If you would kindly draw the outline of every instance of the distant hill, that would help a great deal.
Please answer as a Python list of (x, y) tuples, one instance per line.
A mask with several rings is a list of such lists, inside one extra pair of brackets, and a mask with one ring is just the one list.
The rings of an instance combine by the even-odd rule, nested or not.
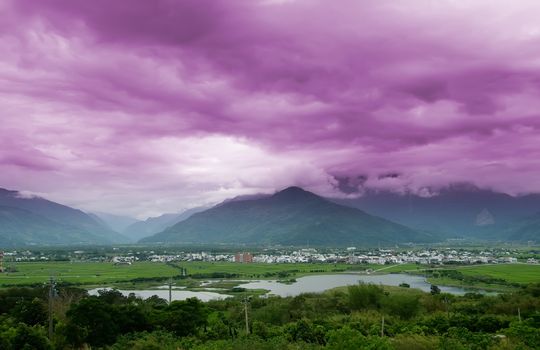
[[(15, 241), (19, 244), (69, 244), (78, 243), (105, 244), (127, 242), (127, 238), (117, 233), (82, 211), (35, 196), (26, 196), (16, 191), (0, 189), (0, 205), (3, 209), (2, 223), (0, 227), (0, 240)], [(14, 233), (13, 229), (21, 233), (21, 237), (16, 239), (12, 237)]]
[(100, 220), (104, 224), (109, 227), (113, 230), (117, 232), (123, 232), (126, 228), (135, 223), (140, 221), (136, 219), (131, 217), (126, 216), (116, 215), (101, 212), (97, 212), (91, 214)]
[(536, 194), (514, 197), (506, 194), (479, 188), (469, 184), (454, 184), (442, 189), (436, 194), (432, 196), (421, 196), (409, 193), (401, 194), (385, 191), (367, 190), (361, 197), (352, 199), (332, 199), (337, 203), (349, 206), (363, 210), (373, 215), (377, 215), (412, 228), (440, 233), (448, 237), (458, 237), (473, 238), (479, 236), (490, 237), (484, 233), (498, 231), (507, 224), (540, 211), (540, 195)]
[(205, 211), (198, 213), (183, 221), (153, 236), (145, 238), (141, 242), (221, 243), (272, 244), (295, 245), (327, 245), (332, 246), (389, 244), (411, 242), (431, 242), (438, 239), (427, 233), (412, 229), (366, 213), (360, 210), (337, 204), (297, 187), (290, 187), (271, 196), (256, 199), (226, 202)]
[(207, 209), (206, 207), (199, 207), (197, 208), (192, 208), (180, 213), (174, 213), (164, 214), (158, 217), (153, 217), (143, 221), (139, 221), (132, 224), (127, 227), (121, 232), (126, 236), (136, 241), (155, 234), (164, 230), (188, 218), (192, 215)]

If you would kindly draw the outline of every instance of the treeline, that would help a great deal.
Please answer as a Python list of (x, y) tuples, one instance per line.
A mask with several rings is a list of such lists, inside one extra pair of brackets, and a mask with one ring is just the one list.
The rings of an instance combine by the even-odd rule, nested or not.
[[(143, 300), (132, 295), (125, 297), (116, 290), (100, 291), (98, 296), (88, 296), (84, 290), (68, 287), (60, 287), (49, 305), (47, 287), (0, 289), (0, 349), (112, 349), (119, 350), (166, 349), (220, 350), (263, 349), (389, 349), (443, 349), (447, 350), (484, 349), (496, 350), (511, 349), (540, 349), (540, 284), (532, 284), (515, 292), (493, 296), (474, 294), (457, 296), (441, 293), (430, 294), (407, 288), (384, 289), (378, 286), (361, 284), (321, 294), (305, 294), (295, 297), (253, 297), (248, 304), (248, 321), (246, 326), (245, 296), (204, 303), (194, 299), (169, 303), (156, 297)], [(50, 340), (48, 336), (49, 306), (53, 311), (53, 330)]]

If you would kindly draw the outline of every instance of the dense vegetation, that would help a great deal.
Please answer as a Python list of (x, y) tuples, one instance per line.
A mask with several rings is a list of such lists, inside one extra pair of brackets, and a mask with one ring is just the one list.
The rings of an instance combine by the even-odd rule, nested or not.
[(287, 298), (272, 297), (268, 298), (254, 297), (249, 301), (249, 335), (245, 329), (244, 303), (242, 297), (205, 303), (192, 299), (168, 303), (156, 297), (145, 300), (133, 296), (125, 297), (116, 291), (103, 291), (97, 296), (87, 296), (84, 290), (59, 286), (52, 302), (54, 329), (52, 337), (48, 340), (48, 288), (13, 288), (0, 290), (0, 349), (71, 349), (75, 348), (146, 349), (339, 349), (540, 349), (540, 284), (531, 284), (512, 293), (489, 296), (470, 294), (461, 297), (443, 294), (435, 287), (430, 294), (403, 287), (386, 289), (373, 285), (358, 285), (331, 291), (323, 294), (308, 294)]

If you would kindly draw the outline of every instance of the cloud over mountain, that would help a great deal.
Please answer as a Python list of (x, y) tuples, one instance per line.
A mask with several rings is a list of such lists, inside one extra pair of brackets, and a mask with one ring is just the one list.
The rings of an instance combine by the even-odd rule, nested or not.
[(0, 81), (0, 106), (3, 112), (0, 133), (0, 185), (33, 191), (86, 209), (144, 216), (179, 210), (247, 193), (268, 192), (290, 185), (300, 185), (326, 195), (339, 190), (352, 193), (358, 181), (346, 187), (340, 178), (366, 177), (362, 186), (417, 190), (463, 180), (511, 193), (540, 191), (540, 152), (539, 83), (540, 29), (537, 18), (540, 8), (537, 1), (343, 1), (338, 4), (320, 0), (201, 1), (9, 0), (0, 4)]

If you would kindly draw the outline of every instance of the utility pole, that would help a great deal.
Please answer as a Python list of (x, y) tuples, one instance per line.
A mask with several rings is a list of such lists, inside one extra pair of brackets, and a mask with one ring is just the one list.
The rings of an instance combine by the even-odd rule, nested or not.
[(169, 304), (171, 304), (172, 300), (172, 278), (170, 278), (168, 283), (169, 297)]
[(521, 321), (521, 317), (520, 310), (519, 306), (517, 310), (518, 312), (518, 319), (520, 323)]
[(245, 320), (246, 334), (249, 334), (249, 327), (248, 310), (248, 304), (250, 300), (250, 297), (245, 297), (244, 300), (244, 304)]
[(381, 327), (381, 337), (384, 337), (384, 316), (382, 316)]
[(52, 276), (51, 275), (49, 282), (49, 290), (48, 311), (48, 317), (49, 315), (48, 324), (48, 331), (49, 339), (52, 339), (53, 335), (53, 300), (55, 292), (54, 291), (54, 281)]

